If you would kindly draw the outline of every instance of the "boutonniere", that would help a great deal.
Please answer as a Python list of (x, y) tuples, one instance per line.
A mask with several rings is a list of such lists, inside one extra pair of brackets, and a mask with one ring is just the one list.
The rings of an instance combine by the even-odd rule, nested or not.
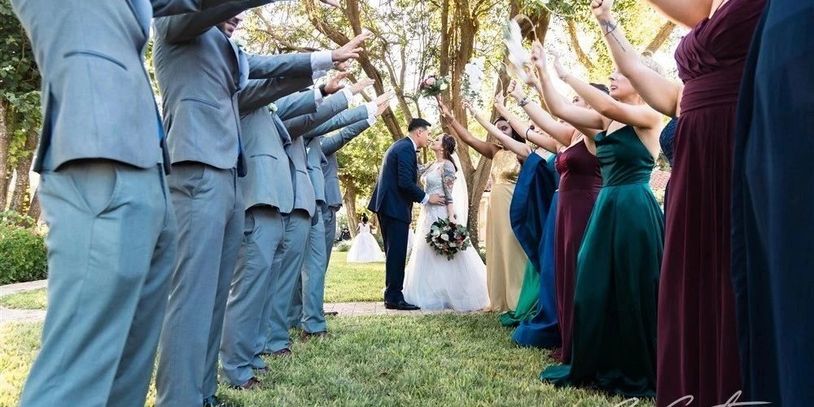
[(268, 106), (270, 112), (275, 113), (278, 111), (278, 107), (274, 103), (270, 103)]

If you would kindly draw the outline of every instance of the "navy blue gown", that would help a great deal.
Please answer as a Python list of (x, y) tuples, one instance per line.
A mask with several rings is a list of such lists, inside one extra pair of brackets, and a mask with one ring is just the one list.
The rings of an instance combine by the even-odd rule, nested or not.
[(775, 405), (792, 407), (813, 405), (814, 400), (814, 318), (811, 314), (814, 295), (814, 245), (810, 242), (814, 225), (814, 181), (811, 174), (811, 162), (814, 155), (814, 138), (810, 135), (814, 126), (814, 2), (807, 0), (770, 0), (767, 5), (754, 39), (744, 75), (738, 112), (733, 171), (733, 203), (732, 280), (735, 293), (742, 376), (745, 395), (740, 401), (767, 401)]
[[(543, 236), (537, 251), (539, 255), (540, 287), (537, 312), (531, 320), (521, 322), (512, 335), (513, 341), (521, 346), (525, 346), (545, 348), (554, 348), (560, 346), (561, 340), (558, 325), (556, 303), (555, 270), (555, 231), (557, 207), (557, 195), (555, 191), (548, 209), (543, 231)], [(555, 164), (556, 156), (552, 156), (545, 165), (555, 176), (555, 182), (559, 182)]]

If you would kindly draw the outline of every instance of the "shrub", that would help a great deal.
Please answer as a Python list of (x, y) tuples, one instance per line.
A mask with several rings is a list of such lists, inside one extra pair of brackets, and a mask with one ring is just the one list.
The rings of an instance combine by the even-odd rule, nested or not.
[(47, 262), (46, 249), (43, 237), (32, 230), (4, 223), (0, 227), (0, 285), (45, 279), (47, 275)]
[(335, 245), (335, 250), (339, 252), (348, 252), (350, 248), (351, 243), (348, 241), (343, 241)]

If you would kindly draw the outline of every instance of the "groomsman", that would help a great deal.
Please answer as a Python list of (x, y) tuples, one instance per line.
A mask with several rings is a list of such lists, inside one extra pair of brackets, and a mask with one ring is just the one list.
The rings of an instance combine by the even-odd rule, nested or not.
[(40, 174), (39, 191), (48, 233), (49, 306), (43, 331), (41, 350), (27, 378), (20, 402), (21, 406), (144, 406), (167, 296), (167, 285), (175, 252), (176, 226), (162, 167), (163, 133), (142, 56), (151, 17), (191, 12), (223, 3), (211, 0), (117, 1), (64, 0), (58, 3), (48, 0), (12, 0), (12, 4), (29, 37), (42, 80), (43, 129), (33, 169)]
[[(244, 234), (237, 266), (232, 282), (224, 320), (224, 332), (221, 344), (220, 355), (224, 373), (232, 386), (243, 389), (251, 389), (259, 383), (253, 371), (266, 371), (266, 365), (260, 357), (262, 350), (257, 339), (263, 326), (262, 314), (270, 288), (272, 262), (276, 253), (284, 248), (285, 216), (293, 210), (295, 196), (291, 165), (286, 154), (291, 145), (291, 139), (281, 121), (292, 116), (316, 111), (317, 100), (323, 98), (320, 90), (298, 93), (278, 99), (312, 84), (313, 77), (294, 77), (281, 80), (251, 81), (239, 95), (242, 135), (247, 155), (247, 175), (239, 180), (246, 214)], [(325, 87), (327, 93), (339, 87), (338, 82), (332, 80)], [(277, 103), (268, 107), (273, 100)]]
[[(157, 379), (157, 405), (165, 406), (217, 405), (217, 362), (226, 303), (244, 226), (244, 209), (241, 196), (237, 192), (237, 177), (246, 174), (240, 136), (238, 93), (249, 80), (285, 76), (311, 76), (315, 70), (328, 70), (334, 61), (343, 61), (357, 56), (355, 48), (342, 48), (329, 54), (300, 54), (265, 56), (244, 53), (230, 38), (242, 18), (238, 14), (251, 7), (266, 4), (271, 0), (236, 1), (199, 13), (160, 18), (155, 21), (154, 65), (164, 100), (164, 117), (173, 168), (169, 183), (179, 228), (178, 254), (173, 275), (168, 308), (161, 339)], [(196, 67), (198, 73), (190, 74), (189, 67)]]
[(304, 135), (309, 163), (309, 174), (316, 190), (317, 204), (315, 219), (310, 229), (304, 264), (301, 271), (299, 288), (296, 292), (294, 299), (296, 306), (294, 315), (289, 314), (294, 325), (298, 325), (302, 328), (304, 337), (315, 335), (320, 336), (324, 335), (327, 329), (323, 312), (324, 277), (327, 270), (328, 252), (332, 246), (325, 246), (325, 234), (323, 214), (326, 209), (325, 184), (323, 169), (327, 162), (320, 145), (321, 136), (357, 121), (367, 119), (374, 122), (377, 113), (378, 107), (386, 99), (384, 96), (377, 101), (350, 110), (346, 110)]

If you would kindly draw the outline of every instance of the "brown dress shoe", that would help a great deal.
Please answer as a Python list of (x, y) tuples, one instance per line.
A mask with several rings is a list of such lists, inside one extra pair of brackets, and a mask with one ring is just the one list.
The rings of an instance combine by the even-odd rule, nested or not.
[(260, 386), (261, 382), (255, 377), (251, 377), (247, 382), (241, 385), (236, 385), (230, 386), (234, 389), (241, 390), (252, 390)]
[(292, 355), (291, 349), (287, 348), (283, 348), (283, 349), (271, 353), (270, 355), (274, 357), (288, 357)]

